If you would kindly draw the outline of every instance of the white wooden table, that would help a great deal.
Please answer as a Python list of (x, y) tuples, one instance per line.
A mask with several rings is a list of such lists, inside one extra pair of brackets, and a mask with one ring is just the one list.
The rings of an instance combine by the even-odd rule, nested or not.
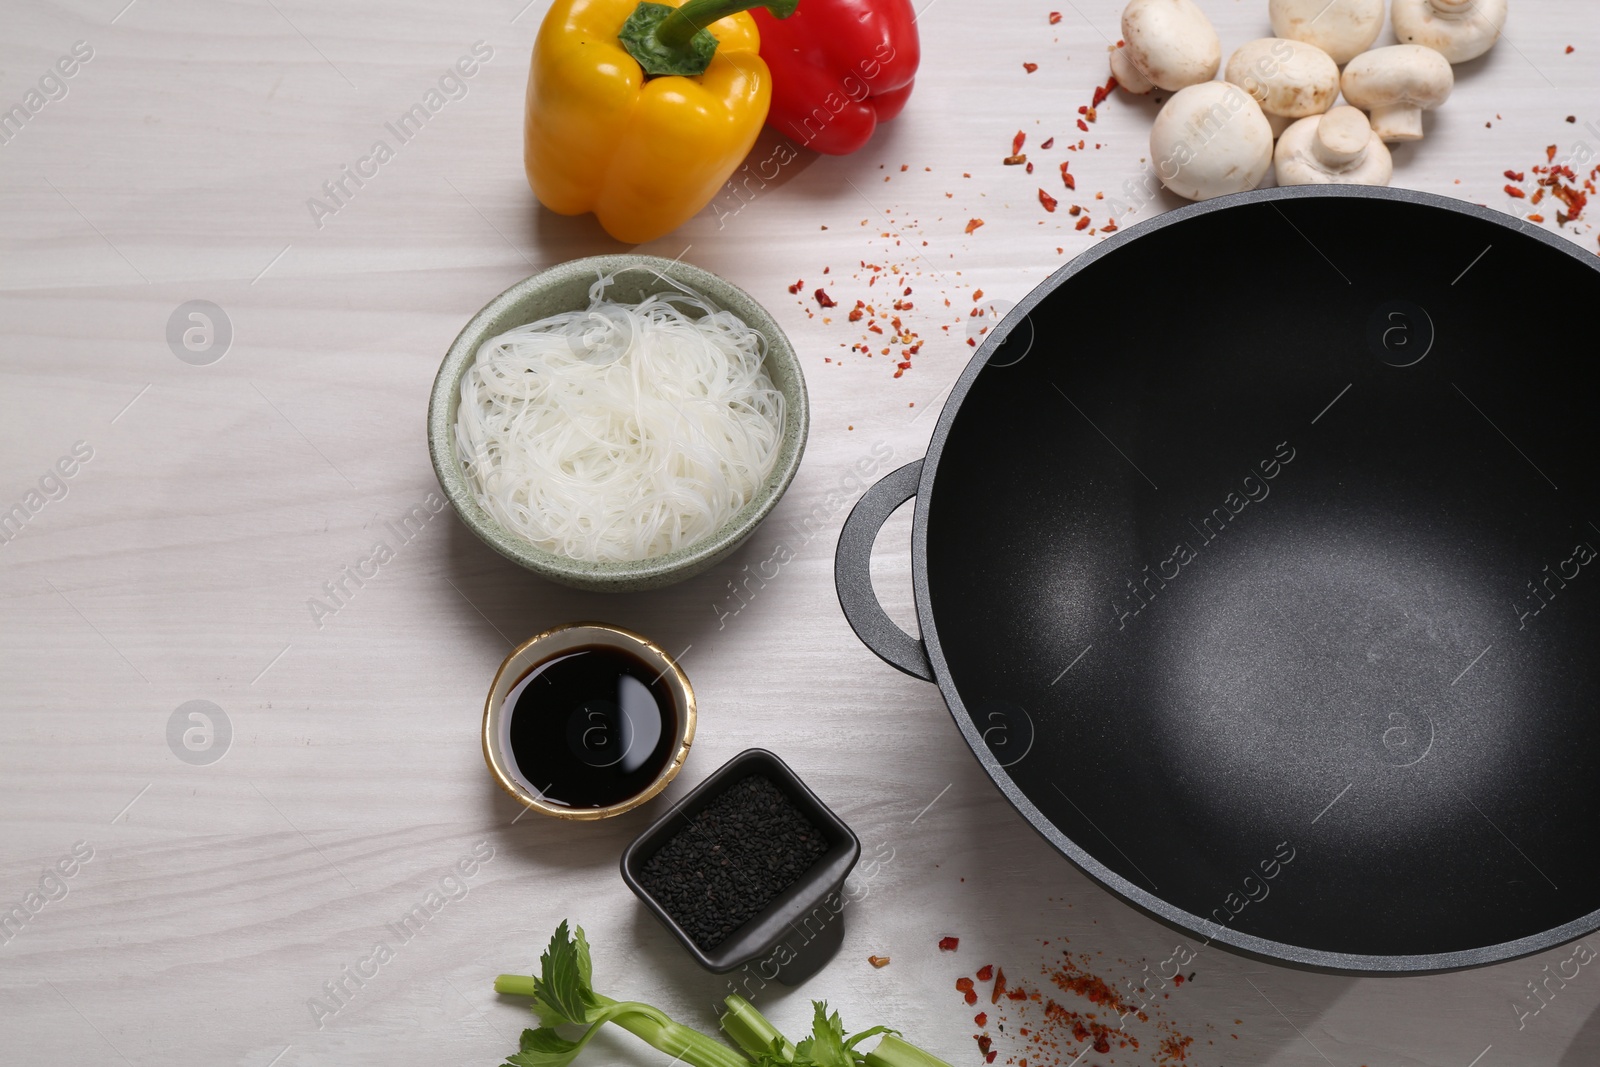
[[(963, 366), (973, 290), (1010, 301), (1104, 235), (1076, 231), (1055, 171), (1077, 114), (1105, 73), (1105, 44), (1118, 35), (1116, 0), (931, 0), (923, 14), (924, 73), (908, 111), (857, 157), (796, 159), (746, 201), (731, 198), (645, 250), (685, 258), (731, 279), (771, 306), (805, 358), (814, 415), (805, 466), (780, 508), (742, 553), (700, 578), (659, 594), (605, 598), (550, 586), (514, 568), (443, 512), (404, 544), (386, 526), (436, 489), (422, 434), (427, 391), (445, 346), (478, 306), (536, 268), (617, 248), (589, 220), (552, 217), (534, 204), (521, 169), (521, 95), (544, 0), (314, 4), (299, 0), (75, 0), (8, 4), (0, 42), (0, 107), (21, 103), (81, 40), (71, 77), (43, 84), (41, 105), (0, 147), (0, 297), (6, 343), (0, 413), (0, 510), (23, 504), (27, 523), (0, 548), (0, 907), (38, 905), (0, 938), (0, 1063), (497, 1065), (528, 1016), (490, 991), (496, 972), (529, 969), (557, 920), (588, 927), (602, 991), (647, 1000), (704, 1027), (719, 989), (640, 908), (616, 875), (618, 852), (660, 806), (597, 826), (526, 818), (490, 783), (476, 736), (487, 683), (509, 645), (550, 624), (595, 616), (647, 632), (681, 656), (702, 705), (700, 738), (670, 801), (738, 750), (757, 743), (781, 753), (886, 861), (850, 913), (842, 955), (806, 988), (761, 1000), (784, 1027), (802, 1027), (809, 996), (826, 996), (857, 1027), (888, 1021), (959, 1066), (979, 1064), (970, 1015), (951, 982), (990, 960), (1029, 977), (1068, 939), (1114, 982), (1166, 957), (1180, 938), (1099, 890), (1047, 847), (982, 777), (932, 687), (902, 677), (861, 648), (839, 614), (831, 584), (832, 549), (855, 462), (887, 448), (898, 463), (921, 455), (943, 394)], [(1160, 1022), (1197, 1038), (1189, 1063), (1432, 1065), (1600, 1063), (1600, 973), (1586, 969), (1519, 1029), (1515, 1004), (1567, 951), (1447, 977), (1357, 980), (1288, 971), (1207, 949), (1122, 1063), (1154, 1063)], [(1600, 136), (1600, 7), (1520, 0), (1501, 47), (1466, 69), (1423, 143), (1397, 151), (1397, 183), (1512, 209), (1501, 175)], [(1070, 159), (1095, 227), (1144, 155), (1151, 105), (1117, 96)], [(904, 320), (927, 340), (909, 372), (849, 349), (864, 336), (842, 313), (869, 290), (861, 261), (899, 269), (915, 292)], [(818, 506), (828, 524), (739, 614), (725, 617), (729, 581)], [(385, 129), (476, 44), (489, 57), (418, 134), (401, 144)], [(195, 299), (217, 304), (232, 335), (184, 362), (168, 343), (169, 318)], [(880, 542), (877, 578), (893, 614), (910, 623), (908, 520), (902, 513)], [(315, 621), (308, 602), (384, 540), (395, 555), (332, 616)], [(442, 896), (423, 933), (404, 943), (389, 929), (475, 849), (493, 856)], [(1260, 0), (1204, 0), (1228, 49), (1269, 31)], [(336, 204), (322, 190), (382, 138), (395, 156)], [(667, 1059), (621, 1035), (579, 1062), (664, 1065)], [(1033, 177), (999, 163), (1019, 129), (1042, 166)], [(191, 700), (215, 704), (215, 733), (182, 739)], [(828, 324), (806, 294), (825, 283), (841, 305)], [(316, 1008), (349, 966), (372, 975)], [(1058, 214), (1040, 209), (1037, 187), (1062, 197)], [(941, 934), (961, 936), (954, 956), (935, 949)], [(1161, 198), (1123, 224), (1176, 205)], [(376, 942), (393, 954), (371, 973)]]

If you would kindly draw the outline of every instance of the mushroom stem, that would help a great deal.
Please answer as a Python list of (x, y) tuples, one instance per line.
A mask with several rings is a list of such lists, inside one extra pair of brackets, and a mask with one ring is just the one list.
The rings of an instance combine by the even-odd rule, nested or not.
[(1344, 107), (1335, 109), (1322, 117), (1316, 128), (1311, 147), (1313, 156), (1328, 170), (1337, 172), (1359, 163), (1366, 154), (1372, 131), (1364, 115), (1355, 108)]
[(1461, 17), (1471, 14), (1477, 3), (1477, 0), (1430, 0), (1430, 5), (1439, 16), (1449, 18)]
[(1410, 104), (1402, 103), (1384, 107), (1374, 107), (1371, 114), (1371, 128), (1386, 143), (1416, 141), (1423, 139), (1422, 109)]

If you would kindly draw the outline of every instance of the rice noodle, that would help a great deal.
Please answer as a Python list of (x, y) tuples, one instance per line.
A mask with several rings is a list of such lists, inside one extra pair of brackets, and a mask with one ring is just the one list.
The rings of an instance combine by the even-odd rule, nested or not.
[(714, 533), (753, 498), (776, 463), (784, 419), (784, 398), (762, 368), (766, 340), (733, 313), (716, 308), (690, 289), (653, 295), (634, 305), (604, 299), (616, 276), (607, 274), (590, 287), (588, 309), (554, 315), (484, 341), (463, 377), (456, 426), (457, 448), (464, 474), (479, 504), (502, 526), (547, 551), (583, 561), (637, 561), (684, 548)]

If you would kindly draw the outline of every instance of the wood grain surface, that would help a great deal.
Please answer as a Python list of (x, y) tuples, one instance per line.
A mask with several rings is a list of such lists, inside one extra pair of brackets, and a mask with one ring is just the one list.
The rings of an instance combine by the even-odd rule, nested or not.
[[(1066, 940), (1114, 984), (1154, 967), (1183, 939), (1102, 892), (1057, 855), (1005, 804), (967, 750), (934, 689), (883, 666), (848, 630), (832, 592), (832, 548), (863, 459), (875, 476), (922, 453), (944, 393), (964, 366), (973, 299), (1011, 301), (1098, 240), (1125, 183), (1139, 176), (1154, 104), (1117, 95), (1085, 135), (1075, 128), (1119, 32), (1116, 0), (922, 0), (923, 74), (906, 113), (848, 159), (799, 154), (643, 250), (692, 261), (737, 283), (772, 308), (805, 360), (814, 415), (804, 468), (766, 528), (715, 571), (660, 593), (606, 597), (556, 588), (514, 568), (443, 512), (403, 543), (386, 527), (437, 489), (422, 432), (429, 385), (448, 342), (487, 299), (538, 268), (619, 248), (590, 221), (539, 209), (522, 176), (520, 129), (527, 62), (544, 1), (16, 0), (0, 15), (0, 108), (41, 103), (0, 145), (0, 511), (22, 503), (28, 519), (0, 549), (0, 909), (40, 904), (0, 938), (0, 1064), (498, 1064), (530, 1016), (490, 988), (496, 972), (530, 970), (556, 921), (569, 916), (589, 930), (601, 990), (649, 1001), (707, 1028), (724, 981), (700, 971), (626, 890), (616, 873), (620, 849), (666, 804), (743, 747), (773, 748), (855, 828), (877, 863), (851, 906), (841, 956), (805, 988), (761, 991), (760, 1003), (791, 1030), (823, 996), (859, 1027), (888, 1021), (960, 1067), (980, 1065), (972, 1016), (952, 981), (991, 961), (1035, 986)], [(1442, 977), (1361, 980), (1290, 971), (1209, 948), (1134, 1030), (1142, 1045), (1082, 1063), (1157, 1064), (1162, 1036), (1192, 1035), (1188, 1064), (1452, 1067), (1600, 1063), (1600, 969), (1551, 985), (1538, 1015), (1528, 992), (1573, 950)], [(579, 617), (625, 624), (680, 652), (703, 713), (685, 774), (649, 809), (595, 826), (523, 817), (487, 776), (476, 732), (489, 679), (511, 643)], [(1501, 176), (1599, 139), (1600, 6), (1518, 0), (1501, 46), (1468, 66), (1422, 143), (1398, 148), (1396, 183), (1526, 213)], [(904, 322), (926, 342), (900, 378), (892, 359), (851, 350), (869, 336), (843, 312), (909, 287)], [(204, 366), (176, 358), (168, 323), (196, 299), (216, 304), (232, 332), (225, 354)], [(892, 615), (911, 624), (909, 518), (902, 512), (879, 541), (873, 574)], [(749, 603), (729, 599), (729, 584), (818, 508), (827, 523)], [(1237, 269), (1270, 300), (1271, 262), (1246, 249), (1222, 249), (1098, 314), (1131, 313), (1187, 270)], [(476, 46), (488, 56), (420, 130), (402, 143), (386, 128)], [(1202, 0), (1228, 50), (1269, 31), (1264, 0)], [(229, 724), (186, 763), (168, 728), (187, 701), (211, 701)], [(384, 540), (394, 555), (332, 615), (317, 619), (308, 604)], [(606, 1035), (581, 1063), (667, 1067), (667, 1059), (624, 1035)], [(382, 140), (393, 156), (334, 206), (322, 189)], [(391, 949), (376, 973), (316, 1007), (382, 941)], [(1000, 164), (1021, 129), (1038, 171)], [(420, 903), (431, 917), (408, 941), (391, 927)], [(1117, 221), (1124, 226), (1178, 205), (1162, 194)], [(470, 877), (446, 879), (473, 851), (493, 853)], [(1596, 231), (1577, 223), (1561, 231), (1593, 253)], [(1593, 309), (1565, 309), (1582, 344)], [(821, 285), (842, 305), (826, 313), (808, 295)], [(1539, 306), (1537, 279), (1506, 305)], [(1071, 203), (1089, 209), (1093, 229), (1075, 231)], [(1064, 157), (1078, 178), (1075, 198), (1058, 180)], [(1021, 1047), (997, 1032), (1002, 1065)], [(767, 133), (754, 163), (782, 147)]]

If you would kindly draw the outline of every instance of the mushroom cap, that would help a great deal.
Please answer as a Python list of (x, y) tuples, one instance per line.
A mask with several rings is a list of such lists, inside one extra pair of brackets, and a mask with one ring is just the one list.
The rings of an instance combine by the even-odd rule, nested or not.
[(1150, 147), (1158, 178), (1173, 192), (1193, 201), (1256, 188), (1271, 167), (1273, 148), (1272, 130), (1262, 109), (1248, 93), (1234, 84), (1212, 81), (1184, 88), (1173, 95), (1157, 114), (1151, 130)]
[(1276, 182), (1281, 186), (1320, 184), (1388, 185), (1393, 173), (1392, 157), (1389, 149), (1372, 129), (1364, 114), (1354, 107), (1340, 106), (1323, 115), (1307, 117), (1294, 123), (1279, 139), (1274, 156)]
[(1133, 63), (1129, 57), (1126, 44), (1111, 48), (1109, 60), (1110, 69), (1119, 86), (1126, 91), (1138, 95), (1146, 94), (1152, 91), (1155, 87)]
[(1243, 88), (1253, 96), (1267, 114), (1296, 118), (1324, 113), (1331, 107), (1340, 90), (1340, 73), (1337, 65), (1327, 53), (1314, 45), (1283, 38), (1263, 38), (1243, 44), (1228, 60), (1225, 80)]
[(1130, 0), (1122, 15), (1121, 25), (1125, 48), (1120, 50), (1128, 61), (1141, 72), (1146, 80), (1163, 89), (1173, 91), (1211, 80), (1217, 73), (1221, 60), (1221, 44), (1215, 29), (1194, 0)]
[(1312, 44), (1324, 50), (1341, 66), (1370, 47), (1382, 30), (1384, 22), (1384, 0), (1304, 0), (1269, 0), (1269, 14), (1273, 31), (1276, 36)]
[(1496, 43), (1508, 14), (1507, 0), (1393, 0), (1392, 19), (1396, 37), (1401, 42), (1424, 46), (1440, 52), (1450, 63), (1460, 63), (1482, 56)]
[(1341, 85), (1346, 100), (1352, 105), (1367, 110), (1407, 107), (1423, 110), (1436, 108), (1448, 98), (1454, 83), (1453, 69), (1441, 53), (1429, 48), (1412, 44), (1401, 44), (1372, 50), (1355, 57), (1344, 70)]

